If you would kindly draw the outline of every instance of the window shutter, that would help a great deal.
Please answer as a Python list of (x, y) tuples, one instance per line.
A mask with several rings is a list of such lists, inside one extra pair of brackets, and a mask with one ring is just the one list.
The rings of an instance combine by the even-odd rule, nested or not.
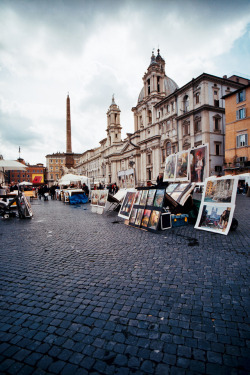
[(236, 113), (236, 120), (239, 120), (239, 110), (237, 110)]
[(245, 134), (245, 146), (248, 146), (248, 134)]
[(236, 102), (239, 103), (239, 93), (237, 93), (236, 96)]
[(246, 118), (246, 108), (243, 108), (243, 117), (241, 118)]
[(236, 147), (239, 148), (239, 136), (237, 136), (236, 139)]
[(246, 90), (243, 90), (243, 101), (247, 100), (246, 99)]

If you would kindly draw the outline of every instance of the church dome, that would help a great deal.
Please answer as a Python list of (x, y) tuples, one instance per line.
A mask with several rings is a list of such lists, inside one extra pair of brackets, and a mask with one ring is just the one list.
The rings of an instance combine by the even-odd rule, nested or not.
[[(174, 92), (178, 89), (179, 89), (178, 85), (175, 82), (175, 81), (170, 78), (166, 76), (165, 75), (164, 82), (164, 93), (168, 96)], [(140, 103), (144, 98), (144, 88), (141, 89), (138, 99), (138, 103)]]

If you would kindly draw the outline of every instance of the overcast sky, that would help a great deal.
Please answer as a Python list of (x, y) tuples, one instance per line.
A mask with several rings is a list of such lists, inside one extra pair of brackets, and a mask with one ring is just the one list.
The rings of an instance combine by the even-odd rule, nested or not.
[(55, 152), (66, 152), (66, 99), (69, 91), (71, 102), (72, 149), (76, 154), (98, 146), (99, 141), (106, 137), (107, 120), (106, 115), (114, 93), (116, 103), (121, 110), (122, 139), (129, 132), (133, 132), (133, 115), (131, 108), (137, 105), (138, 96), (143, 85), (142, 78), (149, 65), (153, 48), (160, 48), (161, 56), (166, 60), (166, 74), (174, 80), (180, 87), (204, 72), (218, 76), (237, 74), (250, 78), (250, 0), (174, 0), (130, 0), (110, 0), (0, 0), (0, 153), (4, 158), (13, 160), (19, 157), (18, 150), (21, 146), (21, 157), (31, 164), (46, 163), (45, 155)]

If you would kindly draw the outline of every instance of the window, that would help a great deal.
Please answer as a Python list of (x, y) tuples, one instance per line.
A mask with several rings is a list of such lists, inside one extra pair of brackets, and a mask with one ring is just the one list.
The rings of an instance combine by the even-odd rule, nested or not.
[(200, 93), (196, 93), (195, 96), (195, 103), (198, 104), (199, 104), (200, 100)]
[(185, 95), (183, 101), (183, 106), (184, 112), (190, 111), (189, 110), (189, 99), (188, 95)]
[(220, 166), (215, 166), (215, 172), (222, 172), (222, 167)]
[(196, 117), (194, 121), (194, 131), (195, 133), (201, 131), (201, 121), (200, 117)]
[(53, 174), (51, 174), (50, 177), (50, 179), (53, 179)]
[(165, 149), (162, 149), (162, 163), (164, 163), (166, 158), (166, 153)]
[(150, 93), (150, 79), (147, 80), (148, 90), (148, 96)]
[(157, 80), (157, 92), (160, 92), (160, 78), (158, 75)]
[(168, 114), (170, 111), (170, 107), (171, 106), (167, 105), (167, 110)]
[(167, 142), (166, 147), (166, 154), (167, 156), (171, 154), (171, 143), (169, 142)]
[(175, 108), (174, 102), (171, 103), (172, 109), (173, 112)]
[(148, 180), (151, 180), (151, 170), (149, 169), (147, 170), (148, 174), (147, 172), (148, 176)]
[(242, 147), (244, 147), (248, 145), (248, 134), (241, 134), (237, 136), (236, 139), (236, 144), (237, 148)]
[(238, 92), (236, 96), (236, 100), (238, 104), (239, 103), (246, 100), (246, 92), (247, 91), (243, 90), (239, 92)]
[(215, 99), (214, 101), (214, 105), (215, 107), (219, 107), (219, 100)]
[(147, 156), (147, 160), (148, 164), (151, 164), (151, 154), (148, 154)]
[(216, 156), (219, 156), (220, 154), (220, 144), (219, 143), (215, 143), (215, 152)]
[(236, 119), (238, 120), (242, 119), (246, 117), (246, 109), (244, 108), (242, 108), (236, 111)]
[(189, 135), (189, 124), (190, 126), (189, 122), (185, 122), (184, 124), (183, 122), (183, 136)]
[(172, 152), (175, 153), (176, 151), (176, 145), (173, 145), (172, 148)]
[(220, 129), (221, 117), (219, 115), (215, 115), (217, 116), (214, 116), (214, 131), (218, 131), (216, 132), (220, 131)]

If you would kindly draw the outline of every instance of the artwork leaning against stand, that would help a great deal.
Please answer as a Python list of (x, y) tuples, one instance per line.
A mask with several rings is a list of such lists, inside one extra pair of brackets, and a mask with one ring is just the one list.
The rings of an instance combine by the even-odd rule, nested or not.
[(137, 216), (136, 215), (135, 225), (137, 226), (141, 226), (142, 216), (143, 218), (144, 209), (138, 209)]
[(148, 191), (149, 190), (142, 190), (140, 202), (141, 207), (142, 206), (146, 206)]
[(129, 219), (129, 223), (130, 225), (134, 225), (135, 223), (136, 218), (138, 210), (139, 209), (133, 208), (131, 212), (130, 218)]
[(163, 181), (173, 181), (175, 180), (176, 170), (176, 154), (172, 154), (168, 156), (167, 156), (165, 164), (164, 174), (163, 177)]
[(189, 180), (188, 179), (188, 175), (189, 159), (189, 153), (186, 149), (186, 151), (179, 152), (177, 153), (176, 172), (176, 177), (175, 175), (176, 180), (185, 181)]
[(98, 205), (99, 206), (104, 208), (106, 206), (108, 195), (108, 190), (99, 190), (99, 194)]
[(156, 207), (161, 208), (163, 206), (165, 193), (165, 189), (157, 189), (155, 194), (154, 201), (153, 205)]
[(136, 194), (136, 192), (127, 192), (120, 209), (118, 216), (123, 218), (125, 219), (129, 219), (134, 202)]
[(190, 150), (190, 156), (189, 154), (190, 161), (189, 166), (190, 164), (190, 176), (191, 182), (199, 183), (203, 183), (205, 180), (209, 175), (209, 161), (208, 144), (205, 144), (207, 145), (197, 147), (197, 148)]
[(200, 208), (195, 227), (196, 229), (200, 229), (226, 235), (228, 234), (232, 222), (235, 205), (236, 196), (237, 190), (238, 180), (237, 176), (224, 176), (220, 178), (211, 177), (206, 179)]
[(92, 190), (91, 197), (91, 204), (92, 206), (96, 206), (98, 205), (99, 197), (99, 190)]
[(154, 201), (154, 198), (156, 190), (154, 189), (150, 189), (148, 192), (147, 200), (146, 205), (149, 206), (153, 205)]
[(148, 225), (149, 219), (151, 214), (151, 210), (145, 209), (143, 215), (142, 221), (141, 222), (141, 226), (143, 227), (147, 227)]
[(157, 230), (160, 217), (161, 217), (161, 213), (160, 211), (152, 210), (148, 224), (148, 229)]
[(195, 227), (196, 229), (200, 229), (217, 233), (227, 235), (230, 228), (233, 216), (235, 205), (228, 206), (217, 204), (216, 205), (210, 204), (202, 204), (200, 208), (199, 213)]

